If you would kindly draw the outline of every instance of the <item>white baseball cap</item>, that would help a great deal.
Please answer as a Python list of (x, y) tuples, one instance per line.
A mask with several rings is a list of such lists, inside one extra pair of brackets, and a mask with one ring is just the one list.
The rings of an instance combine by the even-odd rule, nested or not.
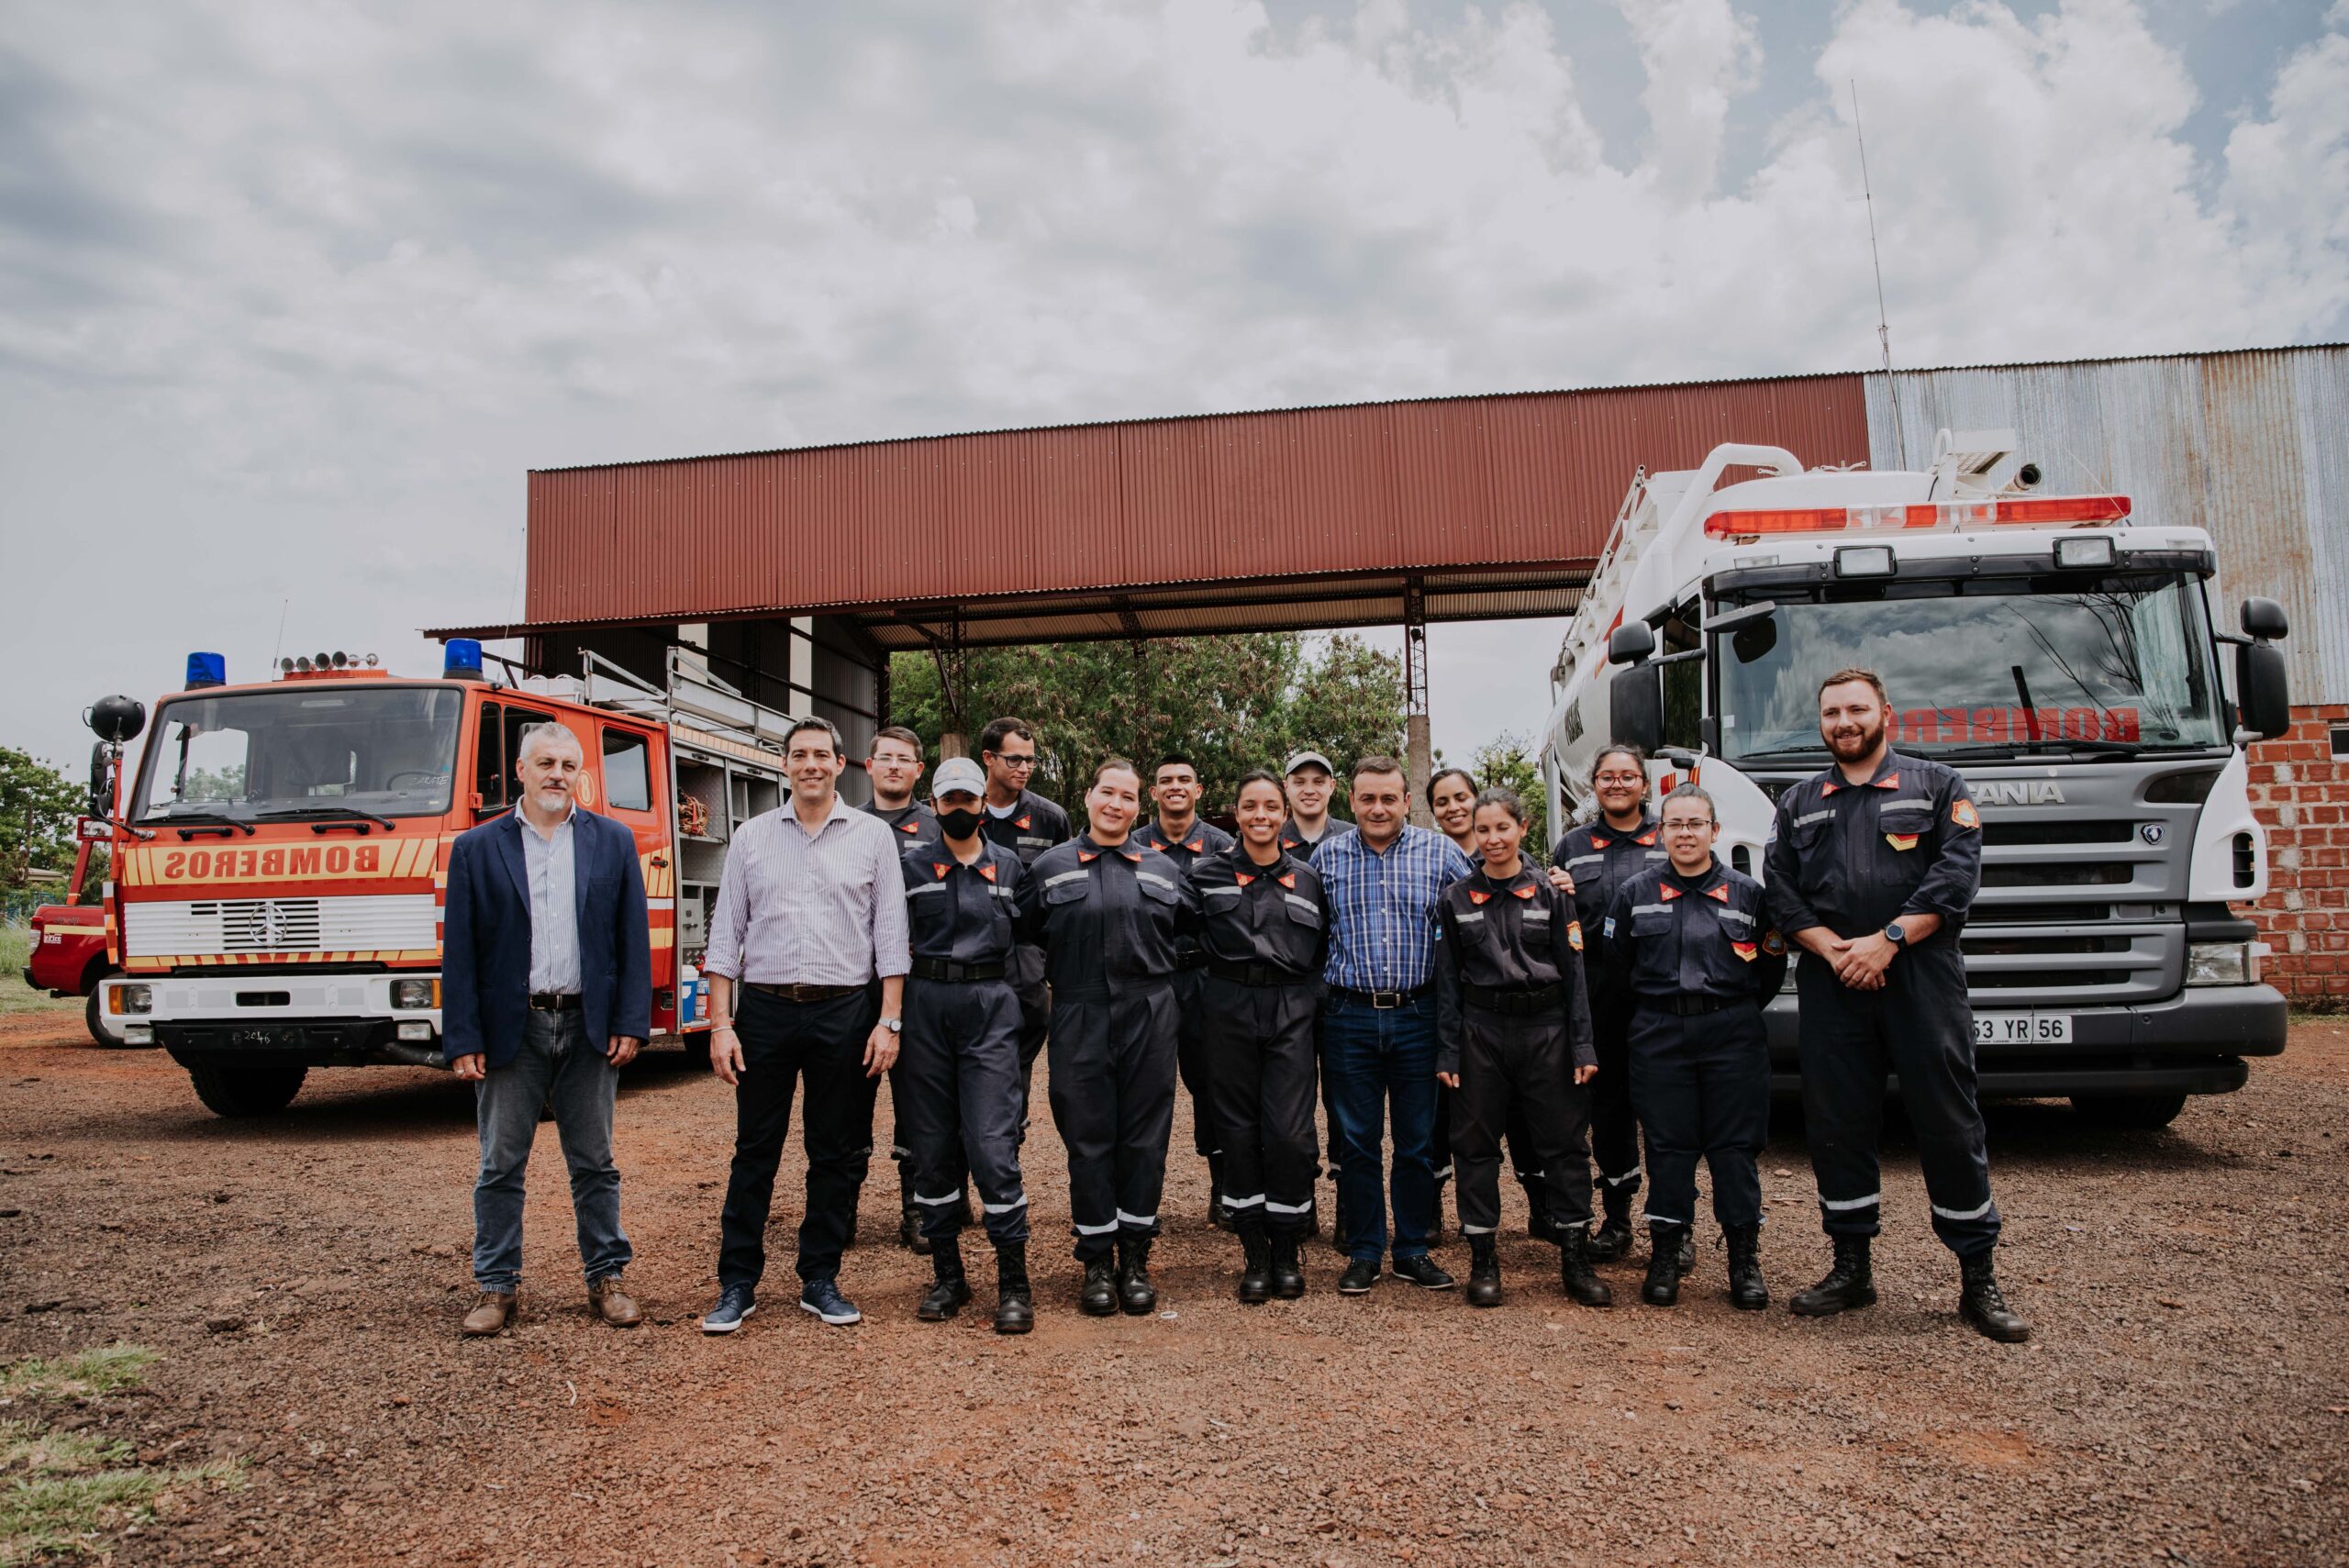
[(1283, 771), (1285, 775), (1292, 774), (1308, 764), (1319, 766), (1324, 772), (1335, 775), (1335, 770), (1327, 756), (1318, 751), (1310, 750), (1302, 750), (1289, 755)]
[(942, 760), (931, 773), (931, 791), (933, 798), (951, 793), (964, 793), (983, 796), (986, 787), (985, 773), (977, 762), (965, 756)]

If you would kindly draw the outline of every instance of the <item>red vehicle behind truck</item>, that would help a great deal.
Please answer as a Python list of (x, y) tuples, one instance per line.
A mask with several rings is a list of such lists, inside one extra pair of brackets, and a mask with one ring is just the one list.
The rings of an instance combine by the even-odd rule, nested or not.
[(101, 1008), (100, 984), (114, 970), (108, 956), (104, 908), (98, 905), (63, 904), (38, 906), (30, 919), (31, 944), (23, 975), (26, 984), (58, 997), (86, 997), (85, 1021), (94, 1040), (104, 1047), (124, 1044), (118, 1034), (108, 1031)]
[(103, 1013), (130, 1044), (159, 1044), (187, 1070), (202, 1102), (222, 1116), (268, 1115), (290, 1104), (312, 1068), (386, 1063), (440, 1066), (440, 938), (450, 849), (458, 834), (512, 807), (520, 737), (534, 724), (561, 723), (580, 740), (585, 762), (575, 789), (579, 804), (627, 825), (636, 839), (648, 898), (656, 1042), (705, 1032), (697, 962), (732, 828), (782, 801), (784, 716), (752, 703), (674, 652), (662, 688), (591, 658), (582, 678), (496, 684), (485, 677), (478, 644), (455, 639), (439, 678), (407, 678), (340, 654), (289, 662), (267, 683), (229, 686), (217, 655), (192, 656), (187, 688), (159, 702), (150, 736), (112, 820), (116, 868), (104, 911), (108, 956), (121, 972), (100, 984)]

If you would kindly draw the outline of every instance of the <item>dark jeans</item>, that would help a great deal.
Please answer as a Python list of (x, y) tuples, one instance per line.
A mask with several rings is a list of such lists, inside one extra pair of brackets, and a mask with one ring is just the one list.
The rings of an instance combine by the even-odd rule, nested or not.
[(1388, 1251), (1387, 1182), (1384, 1143), (1391, 1117), (1392, 1138), (1393, 1255), (1397, 1259), (1426, 1255), (1435, 1216), (1435, 1188), (1431, 1155), (1435, 1107), (1436, 1007), (1431, 988), (1408, 1006), (1383, 1010), (1332, 992), (1325, 1001), (1322, 1018), (1323, 1069), (1337, 1132), (1340, 1195), (1353, 1233), (1341, 1238), (1350, 1257), (1375, 1262)]
[(877, 1013), (868, 991), (820, 1003), (794, 1003), (744, 987), (736, 1007), (736, 1029), (746, 1065), (736, 1090), (738, 1129), (721, 1226), (720, 1285), (757, 1284), (765, 1267), (764, 1236), (796, 1084), (804, 1080), (803, 1140), (807, 1162), (805, 1210), (798, 1232), (797, 1272), (803, 1281), (836, 1278), (870, 1158), (873, 1099), (862, 1058)]
[(619, 1176), (612, 1158), (611, 1139), (618, 1075), (600, 1047), (587, 1044), (581, 1013), (528, 1012), (524, 1038), (511, 1062), (490, 1070), (476, 1088), (480, 1163), (474, 1195), (474, 1275), (482, 1291), (513, 1292), (519, 1279), (524, 1206), (524, 1176), (543, 1106), (551, 1110), (570, 1176), (579, 1251), (588, 1284), (623, 1272), (633, 1254), (619, 1220)]

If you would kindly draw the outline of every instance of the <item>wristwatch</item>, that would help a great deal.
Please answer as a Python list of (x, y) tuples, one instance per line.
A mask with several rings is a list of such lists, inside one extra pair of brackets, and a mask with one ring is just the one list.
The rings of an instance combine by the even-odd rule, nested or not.
[(889, 1030), (893, 1035), (902, 1033), (902, 1019), (898, 1018), (887, 1018), (880, 1020), (881, 1025)]
[(1902, 948), (1905, 941), (1906, 933), (1898, 921), (1895, 920), (1887, 925), (1882, 933), (1885, 939), (1897, 949)]

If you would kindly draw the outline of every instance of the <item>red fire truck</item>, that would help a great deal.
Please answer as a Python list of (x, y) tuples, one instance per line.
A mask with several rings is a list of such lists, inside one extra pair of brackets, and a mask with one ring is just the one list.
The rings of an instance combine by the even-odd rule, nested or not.
[[(556, 721), (579, 739), (585, 760), (576, 798), (634, 832), (649, 898), (655, 1040), (700, 1045), (701, 950), (729, 837), (746, 819), (782, 804), (785, 715), (747, 700), (677, 649), (659, 687), (591, 655), (579, 678), (490, 680), (478, 642), (452, 639), (439, 677), (411, 679), (340, 652), (284, 661), (268, 682), (230, 686), (219, 655), (192, 655), (185, 689), (161, 700), (137, 772), (122, 769), (110, 819), (116, 868), (105, 906), (108, 960), (121, 972), (100, 985), (105, 1020), (128, 1042), (159, 1044), (189, 1072), (198, 1098), (221, 1116), (269, 1115), (291, 1103), (312, 1067), (440, 1063), (440, 924), (451, 845), (460, 833), (513, 806), (519, 739), (529, 725)], [(121, 698), (92, 709), (121, 730)], [(132, 737), (101, 728), (101, 751)]]

